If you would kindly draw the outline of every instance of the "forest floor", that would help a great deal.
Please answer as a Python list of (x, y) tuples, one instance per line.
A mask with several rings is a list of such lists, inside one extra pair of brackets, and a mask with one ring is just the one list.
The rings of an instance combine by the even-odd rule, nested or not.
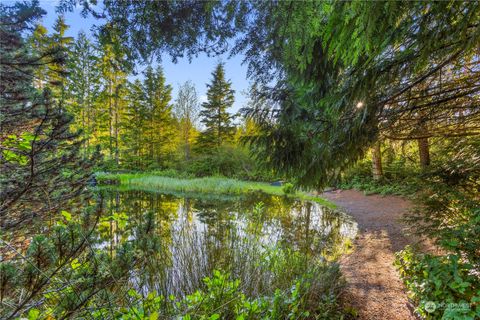
[(359, 319), (378, 320), (406, 320), (415, 319), (409, 307), (405, 288), (396, 269), (393, 265), (395, 252), (401, 250), (408, 244), (419, 243), (405, 232), (405, 225), (401, 223), (400, 219), (412, 206), (411, 202), (398, 196), (364, 195), (361, 191), (349, 190), (338, 190), (325, 193), (321, 196), (333, 202), (350, 214), (358, 223), (359, 232), (354, 243), (355, 248), (352, 254), (346, 255), (340, 259), (341, 269), (347, 280), (347, 286), (343, 300), (346, 306), (354, 308), (358, 313)]

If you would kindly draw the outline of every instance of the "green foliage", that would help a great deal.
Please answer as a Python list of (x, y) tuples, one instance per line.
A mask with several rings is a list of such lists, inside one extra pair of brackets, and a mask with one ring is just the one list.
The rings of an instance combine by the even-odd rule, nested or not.
[(31, 151), (32, 147), (32, 143), (36, 139), (35, 135), (29, 132), (24, 132), (18, 137), (14, 134), (9, 135), (2, 143), (2, 144), (5, 149), (2, 150), (2, 155), (4, 159), (8, 162), (12, 162), (17, 163), (21, 165), (25, 165), (28, 163), (28, 159), (27, 154)]
[[(167, 2), (160, 5), (138, 2), (125, 3), (109, 2), (104, 7), (107, 20), (115, 22), (118, 33), (132, 57), (146, 58), (149, 54), (168, 52), (174, 59), (186, 53), (191, 56), (201, 52), (222, 53), (228, 49), (229, 39), (237, 37), (231, 53), (244, 53), (249, 72), (259, 92), (256, 100), (268, 103), (249, 108), (248, 115), (260, 123), (260, 130), (251, 139), (255, 153), (283, 176), (303, 186), (324, 188), (336, 180), (340, 171), (354, 164), (380, 136), (398, 139), (424, 139), (449, 136), (457, 130), (463, 135), (477, 135), (479, 118), (477, 97), (479, 90), (477, 73), (474, 68), (478, 63), (479, 23), (480, 9), (475, 1), (442, 2), (425, 1), (412, 4), (403, 2), (321, 1), (300, 2), (296, 1), (223, 1), (199, 3), (185, 3)], [(78, 0), (63, 0), (61, 8), (73, 9)], [(169, 28), (171, 21), (183, 21), (182, 28)], [(86, 13), (93, 11), (88, 1), (82, 1)], [(218, 144), (219, 140), (210, 135), (208, 143)], [(152, 35), (164, 35), (161, 42)], [(107, 22), (102, 31), (111, 31)]]
[(286, 290), (275, 289), (272, 294), (254, 298), (246, 296), (242, 291), (242, 283), (238, 280), (233, 280), (229, 274), (215, 269), (212, 276), (203, 278), (204, 289), (198, 290), (181, 299), (171, 296), (167, 297), (159, 296), (151, 293), (144, 298), (132, 288), (127, 293), (138, 301), (134, 305), (119, 311), (115, 317), (119, 319), (129, 319), (141, 317), (142, 319), (175, 318), (186, 320), (245, 319), (334, 319), (341, 318), (341, 311), (337, 299), (340, 290), (338, 268), (332, 268), (320, 268), (308, 271), (292, 282)]
[(4, 297), (9, 293), (9, 290), (13, 289), (19, 280), (17, 276), (17, 271), (14, 264), (9, 262), (3, 262), (5, 263), (0, 263), (0, 301), (3, 301)]
[(219, 63), (212, 74), (212, 79), (211, 84), (208, 84), (207, 97), (208, 100), (202, 104), (202, 110), (200, 111), (201, 121), (206, 128), (200, 135), (197, 142), (199, 151), (203, 153), (207, 153), (224, 144), (233, 141), (234, 129), (232, 122), (233, 116), (229, 114), (227, 110), (233, 105), (234, 99), (234, 91), (231, 87), (231, 82), (225, 78), (225, 72), (223, 64)]
[(282, 192), (283, 190), (284, 194), (288, 195), (294, 193), (294, 185), (290, 183), (285, 183), (282, 187)]
[[(92, 165), (89, 159), (80, 159), (78, 152), (81, 142), (77, 133), (69, 129), (73, 119), (64, 107), (63, 86), (65, 57), (68, 51), (69, 40), (63, 36), (64, 29), (63, 20), (59, 17), (56, 29), (52, 37), (47, 37), (41, 28), (35, 29), (34, 35), (41, 38), (32, 39), (30, 31), (44, 13), (38, 6), (37, 1), (32, 3), (0, 4), (1, 35), (0, 56), (0, 66), (2, 77), (2, 93), (0, 97), (0, 184), (0, 224), (2, 229), (18, 228), (36, 217), (43, 218), (59, 207), (68, 208), (79, 204), (88, 193), (82, 193)], [(41, 45), (35, 40), (44, 40)]]
[[(396, 265), (409, 291), (412, 298), (417, 305), (417, 310), (421, 316), (427, 319), (477, 319), (480, 315), (480, 310), (479, 306), (480, 298), (480, 281), (476, 273), (478, 269), (470, 263), (464, 261), (461, 255), (457, 254), (450, 254), (446, 256), (435, 256), (428, 254), (417, 254), (411, 248), (408, 248), (396, 254)], [(436, 303), (433, 311), (425, 307), (428, 302)]]
[(141, 102), (146, 103), (147, 114), (146, 117), (148, 120), (144, 125), (145, 132), (143, 137), (137, 137), (137, 143), (146, 143), (145, 152), (147, 153), (146, 162), (159, 167), (165, 166), (165, 164), (172, 160), (171, 157), (175, 149), (176, 137), (178, 133), (172, 112), (171, 97), (172, 86), (166, 84), (166, 80), (163, 71), (160, 67), (154, 71), (150, 66), (145, 73), (145, 79), (143, 84), (145, 95), (145, 100)]
[(414, 176), (406, 177), (400, 180), (394, 179), (390, 180), (386, 178), (380, 181), (374, 180), (370, 174), (366, 175), (355, 175), (343, 178), (346, 179), (336, 185), (336, 186), (342, 189), (355, 189), (363, 191), (367, 194), (396, 195), (410, 196), (416, 193), (421, 187), (418, 181), (418, 178)]
[[(417, 234), (431, 238), (441, 250), (437, 255), (416, 253), (409, 248), (397, 254), (396, 263), (420, 314), (428, 319), (477, 319), (480, 315), (480, 284), (478, 273), (480, 267), (479, 242), (480, 223), (479, 196), (478, 191), (480, 172), (477, 137), (450, 141), (442, 141), (442, 147), (436, 155), (436, 159), (429, 168), (423, 171), (417, 178), (417, 191), (413, 199), (417, 205), (414, 211), (407, 215), (406, 220)], [(436, 308), (430, 309), (431, 302), (435, 303)]]
[[(234, 265), (230, 271), (213, 271), (212, 275), (203, 279), (202, 284), (180, 297), (168, 296), (136, 289), (128, 279), (131, 271), (149, 267), (153, 257), (164, 261), (163, 243), (160, 241), (158, 231), (166, 228), (152, 210), (140, 215), (141, 224), (130, 223), (135, 218), (123, 212), (114, 212), (95, 221), (96, 229), (90, 229), (89, 222), (92, 217), (87, 214), (78, 216), (64, 210), (59, 214), (49, 238), (42, 235), (34, 237), (30, 244), (25, 258), (20, 256), (10, 261), (0, 263), (0, 292), (6, 306), (14, 306), (17, 291), (36, 292), (33, 296), (27, 295), (17, 315), (34, 319), (70, 317), (84, 317), (91, 314), (96, 318), (112, 317), (117, 319), (148, 318), (218, 319), (222, 318), (245, 319), (333, 319), (340, 318), (342, 313), (338, 300), (343, 284), (337, 264), (309, 257), (307, 253), (280, 245), (257, 243), (259, 234), (254, 232), (252, 242), (246, 238), (240, 247), (251, 246), (245, 253), (252, 254), (251, 266), (256, 274), (246, 276), (244, 284), (239, 280), (242, 267)], [(251, 222), (261, 227), (266, 214), (264, 205), (259, 203), (253, 209)], [(13, 312), (10, 307), (0, 312), (3, 318)], [(255, 286), (260, 278), (269, 279), (261, 286)], [(26, 301), (36, 305), (34, 309), (30, 308)], [(97, 306), (92, 314), (91, 305)], [(86, 244), (86, 250), (78, 250)], [(110, 233), (115, 227), (115, 234)]]
[(218, 175), (237, 179), (255, 181), (268, 181), (276, 179), (274, 173), (270, 170), (263, 168), (260, 163), (250, 157), (247, 150), (239, 146), (233, 145), (224, 145), (217, 148), (212, 148), (206, 153), (200, 154), (187, 161), (182, 161), (177, 165), (178, 171), (185, 172), (197, 177), (218, 176)]
[[(258, 154), (280, 173), (302, 185), (324, 187), (335, 182), (341, 170), (347, 168), (364, 156), (369, 147), (381, 136), (403, 139), (447, 135), (457, 130), (463, 134), (479, 134), (475, 126), (462, 126), (466, 122), (478, 123), (478, 113), (472, 114), (469, 110), (477, 109), (477, 104), (468, 98), (470, 91), (465, 89), (465, 85), (477, 77), (466, 65), (479, 63), (473, 53), (478, 43), (478, 23), (472, 30), (464, 20), (478, 21), (479, 8), (476, 4), (423, 2), (411, 6), (404, 3), (350, 1), (351, 2), (286, 2), (259, 4), (256, 11), (258, 17), (251, 29), (262, 30), (241, 42), (253, 69), (253, 73), (269, 85), (260, 89), (258, 100), (267, 97), (271, 103), (266, 107), (251, 107), (247, 112), (261, 124), (260, 133), (251, 140)], [(459, 108), (465, 110), (465, 114), (453, 122), (446, 119), (457, 118)], [(279, 81), (273, 89), (269, 89), (272, 78)], [(266, 52), (261, 49), (267, 42), (270, 49)], [(463, 45), (457, 37), (466, 39)], [(272, 77), (265, 76), (272, 69)], [(412, 116), (412, 105), (417, 113)]]
[[(0, 263), (0, 297), (6, 307), (0, 312), (1, 317), (25, 314), (30, 319), (42, 319), (49, 315), (55, 318), (70, 317), (87, 312), (84, 308), (91, 303), (107, 304), (111, 302), (115, 295), (110, 289), (118, 287), (127, 277), (129, 272), (138, 265), (144, 264), (146, 259), (158, 253), (158, 236), (153, 233), (153, 227), (136, 230), (135, 239), (120, 242), (113, 253), (92, 246), (111, 238), (111, 229), (114, 224), (119, 233), (128, 229), (128, 217), (123, 213), (114, 212), (111, 216), (103, 217), (97, 221), (86, 211), (81, 215), (75, 215), (63, 210), (54, 225), (50, 228), (48, 235), (40, 234), (33, 236), (24, 255), (17, 252), (14, 257)], [(146, 214), (144, 218), (147, 226), (154, 226), (153, 216)], [(18, 292), (24, 292), (25, 296), (17, 297)], [(31, 309), (30, 304), (34, 304), (37, 309)], [(2, 238), (2, 242), (11, 245)]]
[(69, 73), (66, 80), (66, 95), (69, 100), (67, 107), (70, 112), (74, 115), (75, 119), (72, 127), (81, 131), (83, 141), (82, 150), (85, 157), (95, 152), (95, 148), (101, 127), (101, 121), (103, 118), (100, 114), (101, 112), (99, 103), (102, 86), (101, 83), (100, 54), (98, 46), (81, 31), (73, 44), (68, 58), (67, 67)]

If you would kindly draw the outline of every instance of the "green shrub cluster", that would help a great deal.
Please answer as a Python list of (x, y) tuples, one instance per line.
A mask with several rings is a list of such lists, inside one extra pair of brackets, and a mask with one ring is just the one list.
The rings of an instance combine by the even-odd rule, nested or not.
[[(422, 205), (406, 218), (409, 223), (416, 225), (416, 231), (433, 239), (435, 243), (445, 254), (438, 255), (418, 253), (409, 248), (397, 253), (396, 264), (417, 308), (418, 312), (427, 319), (478, 319), (480, 315), (480, 212), (477, 200), (447, 186), (438, 184), (426, 189), (418, 195), (417, 200)], [(435, 305), (434, 310), (429, 306), (427, 302)]]
[(412, 195), (419, 190), (420, 186), (415, 178), (407, 178), (400, 180), (393, 180), (383, 179), (379, 181), (374, 180), (371, 176), (356, 175), (351, 177), (346, 180), (339, 183), (337, 186), (342, 189), (354, 189), (364, 191), (365, 194), (395, 195), (411, 196)]
[(271, 170), (265, 169), (256, 161), (250, 157), (247, 151), (240, 147), (236, 146), (222, 146), (208, 152), (201, 153), (190, 160), (179, 161), (176, 168), (179, 172), (186, 172), (191, 175), (196, 177), (215, 176), (221, 176), (245, 180), (256, 181), (270, 181), (275, 179), (275, 176)]
[[(148, 172), (167, 177), (186, 178), (214, 176), (220, 176), (251, 181), (270, 181), (277, 180), (278, 176), (271, 170), (264, 167), (260, 162), (253, 159), (243, 147), (231, 145), (227, 145), (195, 154), (189, 159), (179, 158), (163, 167), (154, 166), (154, 165), (142, 168), (141, 172)], [(97, 168), (97, 172), (131, 173), (139, 172), (139, 167), (118, 165), (112, 160), (106, 160), (99, 164)]]
[(0, 311), (0, 318), (11, 318), (21, 313), (29, 319), (60, 319), (87, 316), (90, 308), (97, 305), (111, 305), (112, 301), (121, 302), (122, 298), (116, 291), (123, 286), (125, 280), (132, 269), (144, 264), (150, 258), (159, 254), (159, 237), (154, 231), (155, 222), (153, 214), (146, 212), (143, 216), (146, 225), (132, 227), (136, 237), (128, 241), (123, 241), (111, 250), (103, 250), (101, 245), (107, 239), (111, 239), (111, 229), (113, 223), (119, 232), (127, 227), (128, 217), (120, 213), (100, 217), (90, 207), (80, 213), (62, 211), (59, 218), (52, 222), (52, 227), (44, 228), (45, 232), (32, 236), (24, 255), (14, 248), (5, 234), (0, 237), (1, 248), (8, 248), (7, 253), (13, 253), (0, 262), (0, 300), (2, 304)]
[(372, 176), (372, 164), (371, 160), (367, 158), (360, 161), (354, 166), (343, 172), (341, 179), (336, 183), (336, 187), (343, 189), (354, 189), (363, 191), (367, 194), (396, 195), (400, 195), (409, 196), (414, 194), (421, 189), (421, 180), (424, 173), (415, 166), (410, 166), (402, 159), (393, 160), (385, 164), (383, 177), (379, 180), (374, 180)]
[[(343, 317), (338, 303), (339, 285), (339, 272), (337, 267), (319, 267), (306, 272), (298, 278), (285, 290), (276, 289), (272, 294), (258, 297), (247, 297), (242, 291), (242, 284), (239, 280), (235, 280), (226, 272), (214, 270), (212, 276), (203, 279), (204, 287), (182, 298), (172, 296), (166, 297), (150, 293), (145, 297), (135, 290), (131, 289), (127, 292), (132, 299), (131, 307), (119, 309), (115, 314), (115, 319), (166, 319), (201, 320), (234, 319), (238, 320), (255, 319), (338, 319)], [(94, 313), (95, 318), (100, 318), (109, 310), (105, 309)]]
[[(229, 274), (215, 269), (213, 275), (203, 279), (205, 287), (180, 299), (174, 296), (165, 297), (152, 292), (143, 297), (141, 293), (133, 289), (128, 289), (129, 306), (113, 309), (108, 307), (97, 309), (90, 315), (95, 319), (103, 319), (106, 314), (116, 319), (128, 320), (133, 319), (162, 319), (205, 320), (230, 319), (240, 320), (253, 319), (342, 319), (342, 314), (337, 299), (340, 287), (334, 282), (338, 280), (338, 268), (329, 269), (328, 276), (333, 277), (328, 282), (319, 284), (316, 279), (326, 280), (325, 270), (313, 270), (305, 273), (303, 277), (293, 282), (287, 290), (278, 289), (271, 295), (254, 298), (247, 297), (242, 291), (241, 281), (237, 280), (232, 280)], [(30, 320), (36, 320), (45, 318), (39, 309), (31, 309), (25, 316)], [(324, 288), (330, 285), (327, 291), (317, 292), (320, 284)]]
[(397, 253), (395, 263), (404, 281), (412, 299), (417, 306), (416, 311), (425, 319), (431, 319), (472, 320), (480, 318), (480, 280), (477, 267), (463, 259), (460, 254), (451, 254), (443, 256), (416, 253), (409, 247)]
[(283, 193), (287, 195), (292, 194), (296, 193), (295, 192), (294, 185), (290, 183), (285, 183), (282, 187), (282, 189)]

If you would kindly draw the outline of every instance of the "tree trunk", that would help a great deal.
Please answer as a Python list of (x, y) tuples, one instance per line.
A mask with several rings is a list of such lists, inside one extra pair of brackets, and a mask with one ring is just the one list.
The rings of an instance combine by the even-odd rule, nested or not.
[(381, 145), (380, 141), (377, 141), (373, 147), (372, 152), (372, 171), (373, 179), (376, 180), (380, 180), (383, 176), (383, 172), (381, 154), (381, 148), (380, 150)]
[(422, 169), (426, 169), (430, 164), (429, 144), (428, 138), (419, 138), (421, 139), (417, 139), (419, 152), (420, 164), (420, 165)]
[(112, 85), (110, 80), (109, 82), (109, 147), (110, 159), (113, 159), (113, 117), (112, 98)]
[(119, 84), (115, 89), (114, 111), (115, 112), (114, 117), (114, 129), (115, 149), (115, 162), (118, 168), (119, 162), (119, 107), (118, 103), (119, 97)]
[(185, 160), (187, 160), (187, 162), (190, 158), (190, 144), (187, 138), (185, 146)]

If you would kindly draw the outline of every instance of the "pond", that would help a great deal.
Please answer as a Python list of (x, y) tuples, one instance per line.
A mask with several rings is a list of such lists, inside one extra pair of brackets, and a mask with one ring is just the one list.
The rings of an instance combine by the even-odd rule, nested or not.
[(222, 270), (241, 282), (243, 293), (254, 296), (270, 293), (272, 289), (286, 287), (297, 274), (312, 264), (334, 260), (348, 249), (356, 231), (356, 224), (349, 216), (312, 202), (301, 201), (285, 197), (254, 193), (238, 197), (190, 197), (131, 190), (125, 191), (110, 189), (100, 191), (103, 200), (101, 220), (98, 225), (100, 238), (96, 247), (114, 255), (122, 244), (134, 241), (141, 241), (140, 250), (144, 254), (141, 263), (132, 268), (128, 278), (129, 285), (145, 295), (151, 292), (165, 296), (181, 297), (203, 287), (203, 278), (211, 275), (214, 270)]

